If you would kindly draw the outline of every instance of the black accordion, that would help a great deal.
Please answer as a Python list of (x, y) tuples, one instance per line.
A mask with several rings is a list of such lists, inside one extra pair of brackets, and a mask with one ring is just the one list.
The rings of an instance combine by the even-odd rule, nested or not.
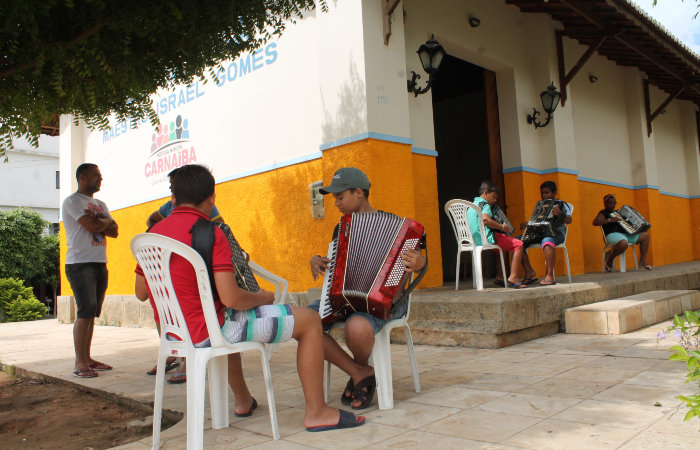
[(627, 205), (624, 205), (618, 210), (611, 213), (609, 217), (620, 219), (619, 225), (624, 229), (626, 234), (635, 234), (644, 232), (650, 229), (651, 225), (643, 216), (632, 207)]
[[(525, 245), (538, 242), (547, 237), (553, 237), (560, 226), (564, 225), (566, 217), (565, 208), (565, 202), (558, 199), (547, 199), (538, 201), (538, 202), (529, 220), (525, 231), (521, 239)], [(555, 206), (559, 207), (561, 214), (556, 218), (552, 211)]]
[(492, 219), (500, 224), (505, 225), (507, 229), (509, 226), (509, 231), (502, 230), (496, 229), (492, 229), (492, 232), (502, 233), (508, 236), (512, 235), (514, 228), (504, 212), (498, 205), (491, 205), (491, 210), (493, 215)]

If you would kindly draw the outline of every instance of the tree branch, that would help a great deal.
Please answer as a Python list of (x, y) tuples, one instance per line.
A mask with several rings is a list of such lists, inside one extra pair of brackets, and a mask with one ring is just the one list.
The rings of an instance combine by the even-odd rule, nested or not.
[[(88, 30), (78, 35), (66, 43), (62, 44), (61, 47), (64, 50), (73, 45), (89, 37), (98, 31), (102, 28), (108, 23), (108, 19), (104, 19), (104, 20), (91, 30)], [(12, 75), (18, 71), (20, 71), (35, 67), (36, 67), (40, 61), (36, 60), (30, 63), (25, 63), (18, 66), (14, 66), (0, 73), (0, 77), (4, 78)]]

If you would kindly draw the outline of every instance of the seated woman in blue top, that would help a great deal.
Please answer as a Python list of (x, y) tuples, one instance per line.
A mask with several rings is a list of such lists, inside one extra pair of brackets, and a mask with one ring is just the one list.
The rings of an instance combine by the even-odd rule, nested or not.
[[(490, 205), (496, 204), (500, 190), (492, 181), (484, 181), (481, 185), (479, 191), (480, 196), (475, 198), (473, 203), (482, 208), (483, 221), (485, 228), (485, 235), (489, 244), (495, 244), (505, 252), (513, 251), (513, 255), (511, 267), (511, 273), (507, 282), (509, 287), (518, 289), (527, 287), (517, 276), (517, 269), (520, 265), (523, 253), (523, 243), (518, 239), (506, 235), (505, 232), (513, 232), (507, 225), (499, 223), (492, 218), (493, 214)], [(479, 224), (479, 219), (475, 209), (469, 208), (467, 212), (467, 218), (475, 246), (483, 246), (482, 241)], [(505, 285), (504, 278), (505, 274), (501, 273), (501, 265), (497, 264), (498, 272), (495, 283), (499, 285)]]
[(609, 216), (615, 209), (617, 203), (614, 195), (609, 194), (604, 197), (604, 203), (605, 209), (601, 210), (593, 221), (593, 226), (601, 226), (605, 235), (608, 244), (614, 245), (605, 264), (605, 273), (611, 272), (615, 257), (625, 252), (629, 245), (640, 244), (640, 258), (638, 262), (638, 266), (646, 270), (651, 271), (653, 266), (648, 265), (646, 259), (649, 247), (650, 237), (647, 232), (643, 232), (635, 234), (627, 234), (622, 226), (618, 224), (621, 219)]

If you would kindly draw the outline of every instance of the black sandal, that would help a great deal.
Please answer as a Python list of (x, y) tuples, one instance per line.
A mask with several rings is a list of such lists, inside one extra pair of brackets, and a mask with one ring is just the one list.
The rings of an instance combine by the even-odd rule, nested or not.
[(351, 393), (354, 392), (355, 386), (351, 376), (342, 394), (341, 395), (341, 402), (342, 404), (347, 406), (351, 405), (352, 401), (354, 400), (352, 396), (349, 397), (345, 396), (346, 392), (350, 391)]
[[(354, 400), (358, 400), (362, 403), (358, 407), (352, 406), (352, 410), (359, 410), (367, 408), (372, 401), (374, 397), (376, 390), (376, 379), (375, 374), (371, 376), (366, 378), (361, 381), (355, 386), (354, 393)], [(364, 390), (366, 387), (367, 391)]]

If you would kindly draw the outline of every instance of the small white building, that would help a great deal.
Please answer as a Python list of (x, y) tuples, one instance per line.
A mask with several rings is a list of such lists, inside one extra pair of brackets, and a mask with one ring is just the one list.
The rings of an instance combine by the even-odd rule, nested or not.
[(40, 214), (49, 222), (54, 225), (52, 233), (56, 231), (59, 220), (60, 187), (59, 182), (59, 138), (42, 134), (39, 139), (39, 147), (35, 148), (25, 139), (17, 139), (13, 142), (15, 148), (7, 153), (7, 162), (0, 163), (0, 210), (11, 210), (21, 207), (27, 207)]

